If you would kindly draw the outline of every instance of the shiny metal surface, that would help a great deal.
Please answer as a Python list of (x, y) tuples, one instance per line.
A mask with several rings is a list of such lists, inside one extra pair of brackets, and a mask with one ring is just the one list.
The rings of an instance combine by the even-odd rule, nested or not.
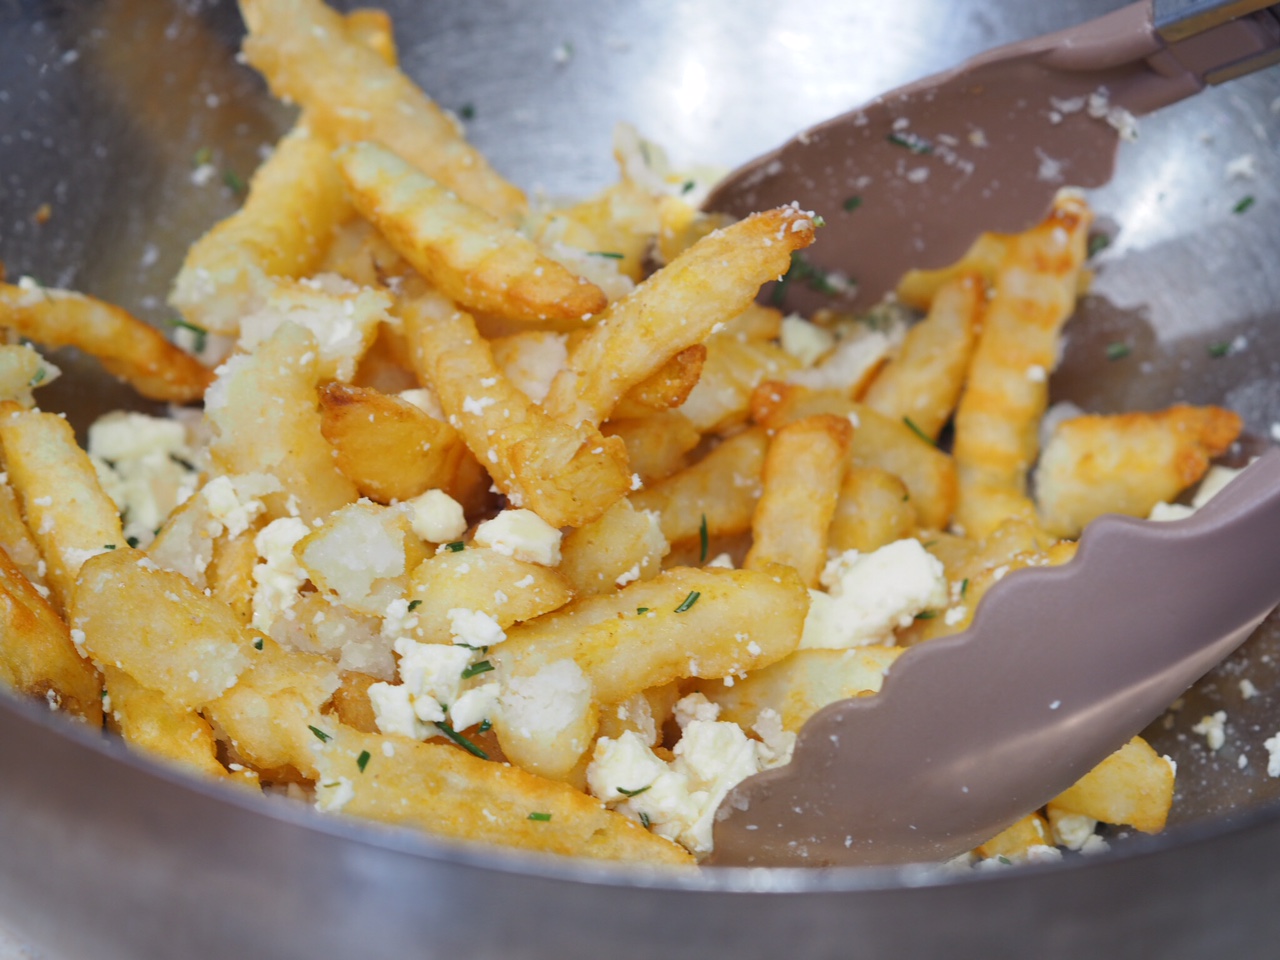
[[(363, 957), (769, 957), (1038, 956), (1272, 957), (1279, 932), (1280, 780), (1267, 777), (1263, 740), (1280, 728), (1280, 634), (1271, 622), (1151, 734), (1181, 767), (1174, 825), (1164, 837), (1121, 841), (1103, 859), (955, 879), (908, 870), (707, 874), (676, 881), (469, 849), (320, 818), (312, 812), (188, 783), (75, 733), (33, 705), (0, 702), (0, 917), (58, 958)], [(462, 4), (393, 2), (405, 66), (446, 107), (474, 106), (469, 135), (519, 185), (560, 195), (588, 192), (612, 178), (611, 125), (625, 118), (668, 147), (677, 161), (734, 164), (780, 142), (797, 129), (997, 43), (1066, 26), (1106, 11), (1110, 2), (813, 2), (800, 8), (754, 0)], [(245, 172), (288, 120), (252, 75), (232, 62), (237, 18), (225, 0), (0, 0), (0, 257), (10, 270), (117, 300), (161, 322), (164, 290), (188, 242), (235, 203), (228, 186), (191, 184), (191, 157), (209, 145), (220, 168)], [(1255, 75), (1151, 118), (1121, 157), (1117, 179), (1094, 198), (1114, 237), (1051, 385), (1056, 396), (1099, 411), (1221, 400), (1243, 413), (1254, 444), (1264, 444), (1280, 414), (1280, 160), (1280, 78)], [(66, 377), (41, 398), (47, 408), (117, 405), (129, 397), (112, 383)], [(1228, 744), (1212, 755), (1189, 727), (1215, 708), (1228, 711)], [(1123, 340), (1133, 351), (1109, 364), (1104, 347)], [(1227, 356), (1210, 359), (1207, 346), (1235, 342)], [(32, 219), (43, 201), (53, 210), (45, 225)], [(1263, 693), (1244, 700), (1242, 677)]]

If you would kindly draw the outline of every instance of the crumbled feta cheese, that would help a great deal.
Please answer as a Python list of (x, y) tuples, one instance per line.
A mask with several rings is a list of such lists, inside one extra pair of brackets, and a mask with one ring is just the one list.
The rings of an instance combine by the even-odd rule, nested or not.
[(497, 710), (500, 685), (495, 682), (489, 682), (475, 687), (462, 693), (449, 707), (448, 714), (454, 730), (464, 730), (494, 716)]
[(1192, 731), (1205, 737), (1206, 743), (1209, 749), (1214, 752), (1221, 748), (1225, 741), (1225, 726), (1227, 718), (1226, 712), (1219, 710), (1213, 714), (1202, 717), (1198, 724), (1192, 727)]
[(255, 537), (254, 544), (261, 561), (254, 566), (253, 577), (256, 585), (253, 596), (252, 627), (268, 633), (277, 619), (288, 614), (298, 598), (298, 590), (309, 577), (294, 556), (293, 548), (309, 531), (305, 523), (297, 518), (288, 517), (275, 520), (265, 526)]
[(389, 603), (380, 630), (380, 635), (384, 638), (394, 641), (408, 635), (418, 625), (419, 619), (417, 615), (409, 612), (410, 601), (404, 598), (396, 598)]
[(496, 645), (506, 639), (506, 634), (495, 619), (482, 611), (459, 608), (451, 608), (446, 613), (450, 626), (450, 633), (455, 643), (477, 648)]
[(825, 360), (816, 366), (788, 374), (785, 382), (817, 390), (830, 389), (845, 391), (856, 389), (889, 355), (895, 342), (887, 333), (877, 330), (867, 330), (860, 335), (843, 337)]
[(418, 643), (405, 637), (395, 641), (394, 650), (400, 657), (398, 670), (403, 685), (411, 697), (414, 714), (423, 722), (439, 722), (445, 719), (445, 706), (457, 700), (462, 681), (461, 674), (470, 663), (472, 652), (463, 647), (432, 643)]
[(592, 708), (592, 685), (577, 663), (569, 658), (549, 663), (531, 676), (511, 677), (503, 683), (499, 692), (499, 709), (504, 726), (508, 732), (524, 737), (553, 736), (570, 727)]
[(719, 554), (707, 563), (705, 566), (715, 568), (734, 569), (732, 557), (726, 551)]
[(1080, 814), (1062, 814), (1054, 817), (1051, 822), (1054, 843), (1072, 850), (1080, 850), (1095, 832), (1098, 823), (1096, 819)]
[(505, 555), (547, 566), (557, 566), (560, 561), (561, 533), (530, 509), (503, 510), (494, 518), (479, 525), (474, 536), (475, 542)]
[(800, 645), (801, 649), (837, 649), (876, 643), (893, 644), (893, 630), (911, 625), (916, 613), (947, 606), (947, 582), (943, 565), (914, 539), (905, 539), (887, 545), (869, 554), (847, 551), (829, 562), (820, 579), (829, 592), (810, 590), (811, 603)]
[(379, 731), (385, 734), (398, 734), (417, 740), (424, 740), (434, 732), (433, 725), (421, 721), (416, 714), (410, 692), (405, 685), (376, 682), (366, 689)]
[(703, 694), (696, 692), (688, 695), (677, 701), (674, 706), (674, 716), (679, 726), (682, 730), (695, 720), (706, 721), (714, 721), (719, 717), (720, 706), (712, 702)]
[(322, 780), (317, 782), (315, 808), (323, 812), (338, 812), (355, 797), (354, 786), (349, 778), (339, 777), (332, 780)]
[(1246, 700), (1253, 699), (1259, 695), (1259, 691), (1252, 681), (1246, 678), (1239, 681), (1239, 689), (1242, 698)]
[(428, 490), (407, 502), (410, 512), (411, 525), (415, 534), (425, 541), (436, 543), (452, 542), (461, 538), (466, 531), (467, 525), (463, 509), (459, 503), (442, 490)]

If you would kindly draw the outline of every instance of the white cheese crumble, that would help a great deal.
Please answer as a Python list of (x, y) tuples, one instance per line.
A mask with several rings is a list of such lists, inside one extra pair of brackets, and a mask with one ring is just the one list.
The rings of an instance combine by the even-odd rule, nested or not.
[(1094, 836), (1098, 822), (1096, 819), (1080, 814), (1063, 814), (1052, 819), (1051, 826), (1054, 842), (1071, 850), (1081, 850), (1090, 837)]
[(350, 779), (345, 777), (339, 777), (332, 780), (320, 780), (316, 786), (316, 798), (315, 805), (316, 809), (325, 812), (338, 812), (355, 797), (354, 786)]
[(795, 314), (784, 317), (781, 324), (780, 343), (783, 350), (800, 361), (805, 368), (812, 367), (835, 346), (835, 336), (829, 331)]
[(847, 551), (829, 562), (821, 575), (821, 582), (828, 592), (810, 590), (811, 606), (805, 621), (800, 649), (839, 649), (870, 644), (894, 644), (894, 629), (909, 626), (917, 614), (927, 610), (946, 607), (948, 599), (945, 571), (941, 562), (927, 552), (917, 540), (905, 539), (887, 545), (869, 554)]
[(407, 502), (412, 529), (416, 535), (425, 541), (437, 543), (458, 541), (466, 531), (467, 525), (463, 509), (459, 503), (442, 490), (428, 490)]
[(495, 619), (482, 611), (463, 608), (451, 608), (446, 613), (450, 626), (450, 633), (455, 643), (477, 648), (499, 644), (506, 639), (506, 634)]
[(1239, 680), (1239, 690), (1243, 699), (1247, 700), (1252, 699), (1258, 696), (1260, 692), (1250, 679), (1245, 679)]
[(557, 566), (560, 561), (561, 532), (529, 509), (503, 510), (494, 518), (479, 525), (474, 536), (474, 541), (495, 551), (514, 558), (547, 566)]
[(1268, 753), (1268, 757), (1267, 772), (1269, 777), (1280, 777), (1280, 731), (1277, 734), (1264, 741), (1264, 747)]
[(1204, 716), (1196, 725), (1192, 727), (1192, 732), (1204, 736), (1209, 749), (1214, 752), (1220, 749), (1225, 743), (1225, 726), (1227, 718), (1226, 712), (1219, 710), (1213, 714)]
[(305, 523), (299, 518), (286, 517), (271, 521), (255, 536), (254, 545), (261, 561), (254, 566), (253, 577), (256, 585), (252, 603), (253, 610), (252, 627), (267, 633), (279, 617), (287, 617), (298, 598), (298, 590), (309, 577), (294, 556), (293, 547), (309, 532)]

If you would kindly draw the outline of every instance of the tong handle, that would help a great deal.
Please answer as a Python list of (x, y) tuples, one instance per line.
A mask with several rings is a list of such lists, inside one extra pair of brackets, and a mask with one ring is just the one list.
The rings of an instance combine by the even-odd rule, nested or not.
[(1166, 46), (1164, 50), (1149, 59), (1150, 64), (1161, 73), (1178, 68), (1189, 72), (1206, 84), (1215, 85), (1280, 63), (1280, 5), (1266, 0), (1152, 0), (1152, 22), (1155, 33)]

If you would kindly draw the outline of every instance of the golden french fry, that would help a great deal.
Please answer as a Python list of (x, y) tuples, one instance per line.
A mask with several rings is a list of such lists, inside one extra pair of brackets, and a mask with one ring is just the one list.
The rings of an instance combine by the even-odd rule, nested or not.
[(1158, 833), (1163, 829), (1173, 800), (1174, 776), (1172, 765), (1140, 737), (1135, 737), (1052, 801), (1050, 805), (1059, 810), (1087, 816), (1106, 823), (1132, 826), (1143, 833)]
[(893, 419), (908, 419), (927, 436), (935, 440), (951, 416), (961, 393), (978, 332), (985, 291), (980, 278), (967, 274), (942, 286), (934, 300), (927, 317), (909, 330), (898, 354), (882, 368), (861, 399), (867, 406)]
[(897, 299), (908, 306), (924, 311), (931, 309), (934, 298), (942, 287), (962, 277), (976, 274), (988, 286), (992, 285), (1000, 265), (1006, 255), (1013, 236), (990, 233), (983, 233), (977, 238), (963, 257), (955, 263), (947, 267), (933, 270), (910, 270), (903, 276), (896, 290)]
[(724, 328), (715, 336), (735, 339), (741, 342), (748, 341), (766, 341), (777, 340), (781, 334), (783, 315), (778, 309), (753, 302), (738, 316), (726, 322)]
[(72, 291), (0, 283), (0, 326), (49, 347), (74, 346), (99, 360), (108, 372), (129, 383), (142, 396), (155, 400), (185, 404), (199, 399), (212, 379), (211, 371), (168, 341), (156, 330), (119, 307)]
[(332, 699), (333, 711), (343, 724), (365, 733), (378, 734), (377, 718), (368, 694), (368, 688), (379, 678), (357, 671), (342, 671), (340, 685), (334, 693)]
[(724, 432), (748, 420), (751, 397), (756, 387), (764, 381), (781, 379), (799, 368), (799, 362), (772, 342), (758, 339), (742, 339), (725, 331), (710, 337), (707, 342), (707, 360), (703, 366), (701, 378), (679, 410), (698, 430)]
[(750, 529), (754, 511), (761, 492), (761, 479), (768, 441), (767, 435), (761, 427), (744, 431), (724, 441), (698, 462), (650, 487), (632, 494), (631, 503), (638, 509), (656, 511), (659, 515), (663, 534), (672, 545), (699, 538), (704, 518), (708, 534), (714, 536), (732, 535)]
[(232, 773), (218, 761), (216, 740), (210, 724), (193, 710), (179, 707), (169, 702), (162, 692), (146, 688), (120, 669), (104, 664), (103, 675), (106, 685), (108, 727), (133, 747), (151, 756), (205, 775), (247, 784), (257, 785), (257, 774), (250, 771)]
[(707, 339), (717, 324), (743, 313), (763, 283), (787, 271), (791, 251), (807, 247), (814, 237), (812, 216), (794, 208), (781, 208), (756, 215), (708, 236), (652, 276), (627, 298), (613, 303), (570, 354), (568, 366), (557, 376), (543, 405), (551, 416), (567, 424), (601, 423), (624, 394), (681, 350)]
[(821, 649), (798, 650), (774, 664), (752, 672), (744, 679), (727, 686), (720, 682), (700, 681), (695, 688), (721, 707), (719, 718), (749, 729), (756, 723), (762, 710), (771, 709), (780, 715), (783, 729), (796, 733), (811, 716), (823, 707), (838, 700), (879, 692), (885, 675), (904, 648), (870, 645), (841, 650)]
[(917, 524), (916, 513), (905, 485), (897, 476), (877, 467), (865, 466), (849, 466), (845, 472), (828, 534), (830, 548), (842, 552), (852, 549), (862, 552), (872, 552), (878, 548), (909, 536), (915, 531)]
[(20, 498), (27, 525), (47, 565), (47, 581), (56, 607), (64, 610), (70, 599), (81, 566), (90, 556), (126, 546), (117, 507), (101, 489), (96, 471), (88, 457), (77, 445), (72, 427), (60, 416), (33, 411), (7, 410), (0, 414), (0, 445), (4, 452), (9, 479)]
[(647, 378), (636, 385), (621, 398), (611, 413), (611, 417), (626, 418), (642, 417), (680, 407), (685, 404), (701, 378), (708, 353), (707, 347), (702, 344), (696, 344), (677, 353)]
[(456, 430), (447, 423), (431, 416), (406, 401), (375, 390), (330, 382), (320, 389), (321, 435), (334, 447), (337, 468), (354, 483), (360, 494), (382, 503), (413, 498), (428, 489), (442, 489), (465, 506), (475, 509), (487, 498), (488, 479)]
[(645, 485), (670, 476), (687, 465), (687, 455), (701, 442), (701, 433), (678, 411), (669, 411), (631, 419), (610, 419), (600, 429), (605, 436), (615, 436), (622, 439), (626, 447), (630, 467)]
[[(791, 569), (775, 565), (756, 571), (680, 568), (631, 585), (614, 594), (585, 598), (516, 628), (489, 655), (501, 686), (501, 708), (494, 725), (506, 756), (516, 764), (556, 778), (573, 778), (591, 744), (598, 720), (598, 704), (619, 703), (650, 687), (660, 686), (678, 678), (739, 676), (778, 660), (796, 648), (808, 606), (808, 592)], [(544, 705), (547, 697), (555, 697), (555, 710)]]
[(362, 287), (386, 288), (412, 273), (412, 267), (389, 243), (374, 225), (363, 219), (357, 218), (335, 227), (332, 240), (319, 267), (319, 272), (336, 274)]
[(516, 321), (579, 324), (605, 308), (607, 301), (603, 291), (541, 254), (534, 243), (493, 215), (465, 201), (379, 144), (364, 142), (345, 145), (335, 155), (353, 203), (362, 215), (374, 223), (395, 249), (434, 286), (467, 309)]
[(32, 536), (24, 521), (18, 500), (12, 488), (7, 481), (0, 482), (0, 545), (12, 562), (43, 597), (47, 589), (45, 577), (46, 565)]
[(1128, 413), (1109, 416), (1083, 416), (1062, 422), (1045, 447), (1036, 474), (1036, 496), (1045, 530), (1060, 537), (1077, 537), (1087, 523), (1106, 512), (1146, 518), (1157, 503), (1173, 501), (1181, 491), (1200, 480), (1208, 469), (1210, 459), (1225, 452), (1238, 436), (1243, 423), (1236, 413), (1217, 407), (1177, 405), (1162, 411)]
[(1047, 378), (1059, 355), (1061, 328), (1074, 309), (1079, 276), (1086, 254), (1086, 238), (1093, 214), (1080, 198), (1061, 194), (1050, 216), (1036, 227), (1011, 239), (995, 279), (995, 292), (984, 313), (983, 326), (955, 419), (954, 453), (958, 479), (957, 524), (970, 535), (982, 538), (1008, 516), (1035, 517), (1035, 509), (1026, 492), (1026, 476), (1038, 453), (1038, 427), (1048, 401)]
[(158, 568), (139, 551), (125, 547), (92, 557), (81, 570), (68, 621), (84, 634), (83, 647), (93, 660), (118, 667), (148, 689), (160, 691), (177, 707), (198, 709), (235, 685), (256, 654), (251, 637), (227, 606), (207, 596), (182, 575)]
[(692, 865), (692, 858), (677, 845), (644, 829), (640, 824), (604, 808), (597, 800), (572, 787), (529, 774), (517, 767), (481, 760), (449, 745), (365, 734), (341, 726), (319, 754), (319, 779), (322, 801), (327, 789), (344, 797), (350, 787), (350, 798), (340, 808), (343, 813), (386, 822), (415, 826), (434, 834), (568, 856), (674, 865)]
[(352, 610), (372, 616), (382, 616), (391, 602), (403, 594), (410, 570), (423, 560), (426, 552), (422, 542), (412, 529), (410, 518), (404, 510), (361, 500), (336, 509), (293, 547), (293, 555), (319, 591)]
[(491, 548), (467, 545), (462, 550), (446, 549), (418, 565), (413, 571), (406, 595), (413, 607), (416, 623), (409, 635), (422, 642), (450, 643), (454, 640), (452, 611), (483, 613), (503, 629), (559, 608), (571, 599), (572, 591), (558, 570), (499, 553)]
[(0, 682), (24, 694), (45, 699), (51, 708), (62, 710), (96, 728), (102, 723), (101, 679), (92, 665), (79, 654), (66, 624), (26, 578), (4, 551), (0, 549)]
[(189, 249), (168, 300), (193, 327), (231, 336), (238, 331), (241, 317), (256, 310), (272, 289), (272, 277), (306, 277), (320, 264), (334, 229), (353, 214), (332, 156), (332, 144), (301, 124), (280, 140), (271, 156), (263, 162), (250, 180), (248, 194), (239, 211), (214, 226)]
[(976, 848), (973, 853), (984, 859), (1002, 858), (1011, 863), (1021, 862), (1026, 859), (1030, 848), (1052, 846), (1053, 843), (1048, 823), (1039, 813), (1031, 813), (1016, 822), (988, 841)]
[(398, 57), (391, 18), (384, 10), (373, 8), (356, 8), (345, 15), (345, 27), (349, 38), (354, 42), (362, 45), (376, 52), (384, 62), (393, 67), (398, 65)]
[(249, 529), (237, 536), (217, 540), (206, 573), (207, 584), (213, 596), (226, 604), (243, 626), (248, 626), (252, 620), (252, 600), (254, 589), (253, 571), (258, 558), (254, 542), (254, 529)]
[(517, 221), (527, 208), (523, 194), (493, 171), (484, 157), (465, 141), (457, 124), (400, 71), (347, 34), (341, 16), (317, 0), (243, 0), (240, 7), (249, 30), (243, 49), (248, 62), (263, 73), (275, 94), (302, 104), (316, 130), (339, 143), (367, 140), (380, 142), (401, 156), (410, 157), (423, 172), (454, 191), (463, 199), (507, 221)]
[(762, 473), (763, 491), (754, 511), (752, 525), (753, 543), (744, 563), (750, 570), (767, 564), (785, 564), (795, 569), (807, 587), (817, 587), (820, 573), (827, 559), (827, 533), (835, 511), (853, 431), (849, 419), (828, 414), (801, 419), (779, 430), (770, 442)]
[(490, 345), (495, 362), (517, 388), (534, 402), (541, 402), (549, 389), (552, 380), (567, 358), (567, 334), (553, 331), (528, 330), (491, 340)]
[(209, 447), (215, 464), (228, 474), (267, 473), (279, 479), (284, 492), (264, 496), (271, 517), (284, 516), (291, 501), (306, 521), (322, 517), (358, 497), (355, 485), (338, 470), (332, 448), (323, 436), (316, 400), (318, 377), (315, 339), (310, 332), (290, 322), (282, 325), (251, 354), (235, 356), (223, 366), (205, 401), (205, 412), (216, 434)]
[(580, 526), (593, 520), (631, 488), (624, 443), (615, 437), (604, 437), (588, 424), (571, 427), (551, 419), (503, 376), (472, 318), (440, 295), (426, 292), (402, 298), (400, 310), (415, 349), (414, 364), (420, 375), (431, 383), (449, 420), (499, 487), (515, 505), (532, 509), (553, 526)]
[(956, 470), (952, 458), (915, 432), (904, 422), (887, 417), (834, 391), (811, 391), (803, 387), (766, 382), (757, 389), (752, 398), (752, 418), (773, 430), (803, 417), (823, 413), (850, 417), (855, 427), (849, 453), (851, 465), (877, 467), (897, 476), (905, 484), (920, 527), (942, 529), (948, 525), (956, 502)]
[(599, 519), (568, 534), (562, 542), (560, 564), (556, 569), (568, 582), (578, 597), (610, 592), (633, 581), (652, 578), (661, 570), (662, 559), (670, 549), (655, 515), (635, 509), (630, 500), (622, 499), (609, 508)]

